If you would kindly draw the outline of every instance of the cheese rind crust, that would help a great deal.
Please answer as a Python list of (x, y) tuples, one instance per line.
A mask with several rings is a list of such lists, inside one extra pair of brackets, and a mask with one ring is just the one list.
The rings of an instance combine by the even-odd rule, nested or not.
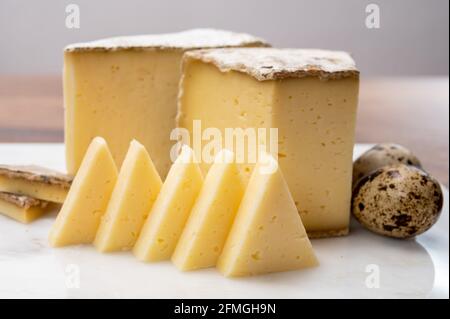
[(181, 32), (164, 34), (141, 35), (133, 36), (126, 36), (109, 38), (83, 43), (77, 43), (69, 45), (65, 48), (65, 52), (96, 51), (136, 50), (190, 50), (204, 48), (226, 47), (247, 46), (269, 46), (265, 41), (257, 37), (247, 34), (214, 29), (194, 29)]
[(260, 81), (277, 80), (291, 78), (300, 78), (308, 76), (316, 76), (323, 80), (351, 77), (358, 78), (359, 74), (354, 61), (347, 52), (337, 51), (331, 51), (315, 49), (285, 49), (263, 48), (225, 48), (223, 49), (209, 49), (192, 51), (185, 54), (184, 59), (194, 59), (213, 64), (222, 72), (235, 71), (245, 73)]
[(33, 221), (48, 211), (52, 208), (51, 203), (44, 201), (31, 197), (25, 195), (21, 195), (4, 192), (0, 192), (0, 213), (16, 220), (22, 223), (28, 223)]
[(30, 165), (31, 166), (9, 165), (0, 165), (0, 176), (12, 179), (23, 179), (32, 182), (36, 182), (45, 184), (56, 185), (66, 189), (69, 189), (73, 179), (72, 177), (50, 169), (38, 166)]
[(37, 166), (20, 166), (0, 165), (0, 191), (33, 197), (41, 200), (59, 203), (65, 202), (64, 201), (72, 182), (72, 177), (49, 169)]
[(40, 200), (29, 196), (23, 195), (14, 194), (5, 192), (0, 192), (0, 200), (13, 204), (21, 208), (23, 208), (27, 209), (31, 207), (40, 207), (45, 208), (49, 203), (46, 201)]

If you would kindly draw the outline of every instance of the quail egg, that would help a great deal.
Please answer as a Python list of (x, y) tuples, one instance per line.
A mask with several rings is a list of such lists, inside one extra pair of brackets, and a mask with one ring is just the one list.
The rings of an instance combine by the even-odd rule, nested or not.
[(354, 162), (353, 169), (353, 187), (362, 178), (375, 170), (388, 165), (393, 165), (401, 163), (414, 166), (420, 168), (422, 167), (418, 158), (408, 149), (401, 145), (390, 143), (385, 143), (381, 144), (378, 144), (363, 154)]
[(353, 191), (352, 208), (352, 213), (363, 226), (376, 233), (391, 237), (402, 238), (411, 238), (426, 231), (435, 224), (439, 217), (443, 204), (443, 195), (439, 183), (432, 177), (419, 168), (403, 164), (398, 164), (391, 166), (386, 166), (375, 171), (359, 180)]

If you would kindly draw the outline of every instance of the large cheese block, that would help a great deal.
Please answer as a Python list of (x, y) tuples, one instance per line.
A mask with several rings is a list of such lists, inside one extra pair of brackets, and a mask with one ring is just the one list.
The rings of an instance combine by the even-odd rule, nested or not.
[(185, 225), (191, 211), (193, 205), (203, 184), (203, 177), (198, 164), (195, 159), (193, 151), (187, 146), (184, 146), (180, 154), (172, 166), (148, 217), (143, 227), (140, 235), (134, 247), (133, 252), (138, 259), (144, 261), (158, 261), (170, 259)]
[(184, 271), (215, 266), (218, 258), (221, 253), (235, 216), (244, 192), (244, 186), (239, 171), (235, 162), (233, 153), (227, 150), (222, 150), (216, 157), (213, 165), (206, 176), (203, 186), (191, 212), (188, 220), (172, 257), (172, 261), (179, 269)]
[(122, 166), (105, 214), (102, 218), (100, 226), (97, 232), (94, 244), (99, 251), (104, 252), (108, 252), (120, 250), (129, 250), (133, 247), (140, 233), (142, 227), (159, 192), (162, 185), (161, 179), (154, 166), (152, 161), (143, 145), (134, 140), (130, 144), (130, 146)]
[[(218, 269), (226, 276), (242, 276), (257, 275), (267, 273), (292, 270), (316, 266), (318, 263), (286, 182), (279, 168), (275, 159), (268, 154), (264, 154), (255, 168), (249, 182), (231, 230), (217, 264)], [(266, 166), (272, 166), (269, 171)]]
[[(216, 49), (192, 51), (185, 54), (180, 91), (179, 112), (177, 118), (178, 126), (188, 129), (194, 141), (195, 120), (200, 120), (201, 128), (218, 128), (224, 137), (226, 128), (254, 128), (277, 129), (277, 141), (279, 162), (285, 174), (290, 190), (308, 233), (314, 238), (347, 234), (349, 225), (352, 169), (352, 156), (359, 83), (359, 73), (351, 57), (345, 52), (314, 50), (257, 48), (242, 48), (238, 49)], [(247, 181), (255, 161), (242, 161), (240, 168)], [(211, 164), (204, 160), (201, 166), (205, 172)], [(248, 147), (245, 152), (256, 152)], [(243, 150), (231, 149), (236, 153)]]
[(170, 134), (175, 125), (181, 57), (185, 51), (201, 48), (255, 46), (265, 46), (264, 41), (250, 35), (210, 29), (196, 29), (183, 32), (168, 34), (120, 37), (70, 45), (64, 49), (64, 88), (66, 156), (67, 172), (74, 174), (78, 169), (85, 152), (92, 138), (96, 136), (102, 136), (107, 140), (116, 163), (120, 167), (131, 139), (137, 139), (147, 148), (161, 176), (165, 177), (171, 165), (169, 154), (171, 144)]
[(92, 141), (83, 159), (82, 163), (78, 172), (74, 179), (66, 199), (51, 229), (49, 237), (50, 244), (54, 247), (59, 247), (61, 246), (92, 243), (96, 234), (102, 217), (105, 212), (115, 184), (117, 179), (117, 169), (107, 145), (106, 141), (102, 138), (96, 137)]

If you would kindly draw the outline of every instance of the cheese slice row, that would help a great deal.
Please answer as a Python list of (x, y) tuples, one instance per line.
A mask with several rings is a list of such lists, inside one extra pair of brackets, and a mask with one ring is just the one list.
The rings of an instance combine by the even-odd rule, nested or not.
[(144, 226), (141, 234), (133, 250), (134, 253), (137, 258), (144, 261), (157, 261), (170, 259), (184, 227), (196, 198), (203, 184), (203, 177), (199, 166), (196, 162), (193, 151), (189, 147), (184, 146), (180, 154), (172, 166), (168, 174), (167, 178)]
[(224, 150), (218, 153), (212, 166), (204, 180), (192, 149), (184, 145), (180, 154), (172, 166), (163, 184), (144, 146), (132, 140), (119, 174), (105, 140), (97, 137), (91, 143), (61, 211), (50, 233), (51, 246), (59, 246), (93, 243), (99, 251), (104, 252), (133, 249), (134, 256), (143, 261), (158, 261), (171, 259), (180, 270), (191, 270), (216, 266), (225, 276), (242, 276), (304, 268), (316, 265), (317, 261), (287, 185), (276, 161), (270, 155), (262, 153), (246, 189), (232, 152)]
[(105, 214), (102, 219), (100, 226), (97, 232), (94, 244), (99, 251), (104, 252), (122, 250), (128, 250), (133, 248), (142, 227), (158, 195), (162, 185), (161, 179), (151, 159), (144, 146), (137, 141), (133, 140), (130, 145), (128, 152), (123, 163), (109, 203)]
[(192, 210), (188, 221), (184, 229), (172, 258), (173, 263), (180, 269), (185, 271), (215, 266), (218, 258), (221, 253), (238, 208), (244, 193), (244, 185), (236, 164), (235, 165), (233, 153), (227, 150), (224, 150), (216, 156), (214, 165), (211, 168), (207, 175), (203, 186)]

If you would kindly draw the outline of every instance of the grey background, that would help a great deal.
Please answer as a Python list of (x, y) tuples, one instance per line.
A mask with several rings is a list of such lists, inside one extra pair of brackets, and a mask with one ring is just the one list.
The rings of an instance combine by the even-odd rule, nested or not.
[[(58, 74), (62, 67), (62, 48), (69, 43), (117, 35), (172, 32), (195, 27), (212, 27), (245, 32), (260, 36), (279, 47), (309, 47), (346, 50), (352, 52), (363, 75), (373, 76), (448, 75), (449, 63), (449, 0), (443, 0), (312, 0), (308, 1), (292, 0), (132, 0), (125, 1), (109, 0), (0, 0), (0, 74)], [(67, 29), (65, 25), (65, 6), (70, 3), (79, 4), (81, 13), (81, 29)], [(381, 29), (368, 29), (365, 25), (366, 14), (365, 9), (370, 2), (378, 4), (381, 11)]]

